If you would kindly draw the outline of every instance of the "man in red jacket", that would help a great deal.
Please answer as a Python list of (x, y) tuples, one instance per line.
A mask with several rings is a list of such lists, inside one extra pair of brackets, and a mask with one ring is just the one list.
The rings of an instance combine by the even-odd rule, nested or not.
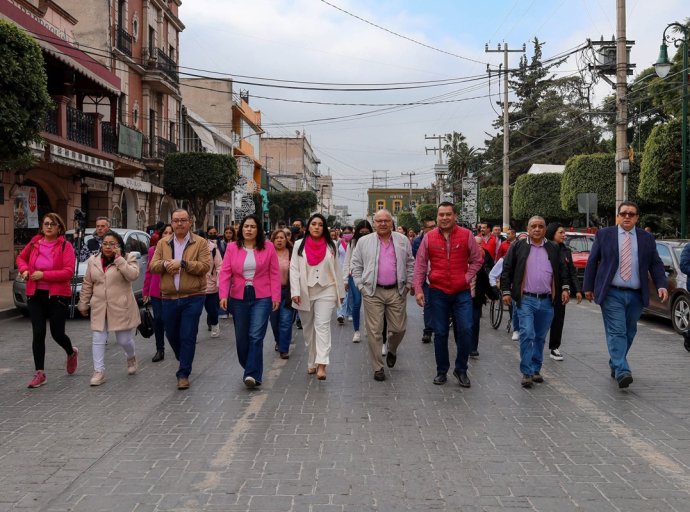
[(437, 374), (433, 382), (438, 385), (447, 383), (447, 373), (450, 366), (448, 346), (449, 324), (448, 318), (452, 315), (457, 349), (457, 354), (453, 373), (462, 387), (470, 387), (471, 383), (467, 375), (467, 362), (471, 348), (472, 326), (472, 309), (471, 284), (472, 280), (483, 263), (483, 257), (471, 231), (457, 226), (454, 205), (449, 202), (443, 202), (438, 206), (437, 217), (438, 229), (431, 230), (422, 240), (416, 257), (413, 282), (417, 303), (423, 308), (424, 302), (423, 284), (428, 274), (429, 284), (429, 300), (431, 304)]

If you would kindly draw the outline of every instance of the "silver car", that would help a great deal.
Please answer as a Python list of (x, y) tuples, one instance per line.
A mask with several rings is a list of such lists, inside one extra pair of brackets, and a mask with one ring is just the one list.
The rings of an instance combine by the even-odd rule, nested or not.
[[(142, 300), (142, 294), (145, 272), (147, 267), (148, 251), (150, 240), (149, 235), (143, 231), (137, 230), (123, 229), (113, 228), (112, 231), (116, 232), (123, 238), (125, 245), (125, 252), (135, 254), (140, 270), (139, 276), (132, 284), (133, 289), (135, 296), (140, 303)], [(26, 293), (26, 283), (20, 279), (15, 279), (13, 286), (13, 295), (15, 307), (19, 309), (22, 314), (28, 315), (28, 311)], [(79, 262), (75, 281), (72, 282), (73, 287), (75, 304), (77, 303), (86, 269), (86, 262)], [(89, 228), (85, 230), (83, 242), (85, 245), (93, 236), (95, 228)], [(64, 237), (74, 245), (76, 245), (75, 234), (75, 230), (68, 230)]]

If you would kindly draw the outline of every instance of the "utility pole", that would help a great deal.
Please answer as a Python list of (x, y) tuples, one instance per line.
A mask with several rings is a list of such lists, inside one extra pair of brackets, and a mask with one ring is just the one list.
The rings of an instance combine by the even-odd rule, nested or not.
[(426, 154), (438, 152), (438, 161), (434, 168), (436, 178), (437, 194), (437, 204), (442, 203), (442, 194), (444, 187), (444, 179), (447, 172), (447, 164), (443, 164), (443, 141), (444, 137), (442, 135), (438, 135), (427, 136), (425, 133), (425, 140), (438, 140), (438, 147), (426, 148), (425, 149)]
[(628, 182), (627, 177), (629, 169), (627, 134), (627, 74), (628, 68), (626, 30), (626, 0), (616, 0), (617, 20), (616, 63), (616, 163), (616, 212), (621, 202), (627, 200), (628, 194), (627, 186)]
[[(412, 184), (413, 186), (412, 177), (417, 173), (413, 172), (404, 172), (400, 174), (404, 176), (409, 176), (409, 198), (408, 205), (411, 205), (412, 199)], [(417, 185), (417, 183), (414, 184)]]
[(498, 53), (503, 52), (504, 57), (503, 68), (503, 151), (503, 201), (502, 205), (503, 213), (503, 227), (510, 226), (510, 193), (509, 184), (510, 180), (509, 167), (509, 116), (508, 89), (509, 81), (508, 54), (512, 52), (518, 53), (520, 52), (524, 53), (526, 49), (524, 43), (521, 50), (510, 50), (507, 43), (503, 44), (499, 43), (496, 50), (490, 50), (487, 43), (485, 46), (485, 52), (490, 53)]

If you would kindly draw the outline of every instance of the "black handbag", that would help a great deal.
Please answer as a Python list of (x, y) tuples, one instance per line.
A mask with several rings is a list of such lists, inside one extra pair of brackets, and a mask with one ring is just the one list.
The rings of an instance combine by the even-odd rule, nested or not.
[(150, 338), (154, 333), (154, 319), (149, 305), (148, 303), (140, 308), (140, 323), (136, 330), (145, 338)]

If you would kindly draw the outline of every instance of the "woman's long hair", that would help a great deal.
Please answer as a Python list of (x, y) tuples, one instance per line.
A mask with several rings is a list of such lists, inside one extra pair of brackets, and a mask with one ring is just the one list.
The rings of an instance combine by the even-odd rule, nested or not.
[(366, 235), (360, 232), (363, 228), (367, 228), (369, 231), (369, 233), (373, 233), (373, 229), (371, 225), (368, 220), (364, 219), (359, 222), (356, 226), (354, 231), (354, 235), (350, 243), (354, 249), (357, 243), (358, 239)]
[(237, 241), (236, 242), (237, 246), (240, 248), (244, 247), (243, 227), (247, 220), (254, 220), (257, 226), (256, 249), (259, 250), (263, 250), (265, 245), (265, 235), (262, 226), (261, 222), (258, 217), (254, 214), (250, 214), (244, 218), (241, 222), (237, 233), (236, 234)]
[(309, 227), (312, 221), (316, 218), (320, 219), (322, 221), (323, 225), (322, 237), (325, 237), (328, 246), (331, 250), (333, 254), (337, 254), (337, 249), (334, 242), (331, 240), (328, 227), (326, 218), (322, 214), (318, 213), (314, 213), (309, 219), (306, 226), (306, 231), (304, 237), (305, 241), (300, 246), (298, 250), (298, 255), (302, 257), (306, 241), (306, 237), (311, 236), (309, 232)]

